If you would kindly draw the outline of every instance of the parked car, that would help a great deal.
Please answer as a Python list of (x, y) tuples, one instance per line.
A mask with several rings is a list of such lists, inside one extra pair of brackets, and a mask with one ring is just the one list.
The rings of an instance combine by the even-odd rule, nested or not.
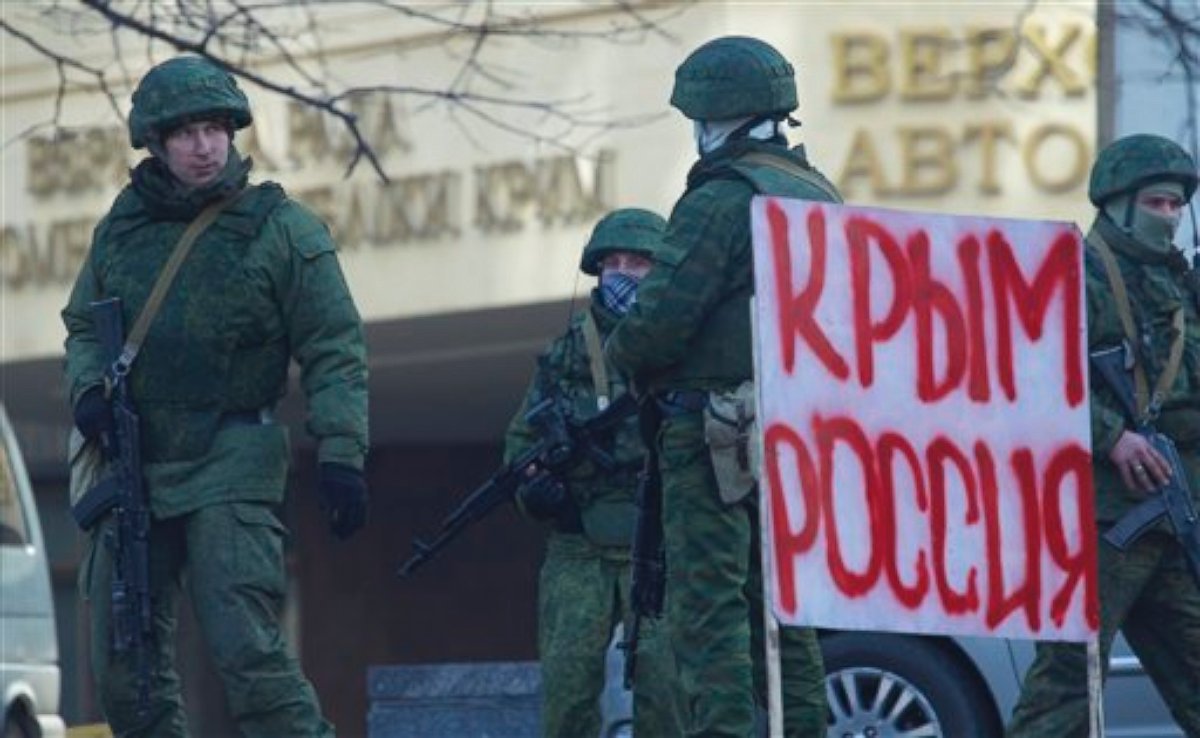
[[(884, 738), (904, 735), (928, 738), (999, 738), (1018, 698), (1022, 678), (1035, 657), (1033, 642), (988, 638), (961, 638), (850, 631), (821, 631), (820, 639), (825, 662), (829, 710), (828, 738)], [(1114, 644), (1104, 702), (1107, 737), (1182, 738), (1183, 734), (1122, 637)], [(600, 702), (605, 719), (601, 737), (610, 738), (633, 735), (629, 692), (620, 689), (622, 653), (615, 648), (619, 633), (609, 654), (608, 685)]]
[[(830, 709), (828, 737), (908, 735), (954, 738), (999, 738), (1017, 700), (1022, 679), (1034, 657), (1033, 642), (986, 638), (958, 638), (841, 631), (823, 633), (821, 641), (827, 672), (826, 683)], [(1173, 738), (1183, 736), (1143, 669), (1122, 638), (1114, 645), (1104, 700), (1106, 734), (1111, 737), (1136, 736), (1143, 738)]]
[(65, 725), (58, 715), (61, 684), (51, 586), (44, 541), (27, 472), (4, 408), (0, 404), (0, 689), (2, 738), (59, 738), (65, 735)]

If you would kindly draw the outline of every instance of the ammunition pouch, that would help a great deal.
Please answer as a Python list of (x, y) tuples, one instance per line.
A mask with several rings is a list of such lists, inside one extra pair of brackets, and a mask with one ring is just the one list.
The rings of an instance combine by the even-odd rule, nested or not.
[(755, 386), (753, 381), (746, 381), (734, 390), (709, 393), (709, 399), (704, 411), (705, 440), (709, 448), (714, 473), (722, 501), (730, 505), (740, 502), (756, 488), (759, 451), (756, 443), (757, 425), (755, 410)]

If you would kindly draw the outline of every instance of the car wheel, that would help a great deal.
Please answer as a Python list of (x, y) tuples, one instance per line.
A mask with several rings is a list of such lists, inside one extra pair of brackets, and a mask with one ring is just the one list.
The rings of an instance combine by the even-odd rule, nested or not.
[(915, 636), (846, 632), (821, 639), (826, 672), (826, 690), (829, 709), (827, 738), (889, 738), (896, 736), (931, 738), (999, 738), (1001, 727), (994, 707), (975, 673), (954, 656), (930, 640)]

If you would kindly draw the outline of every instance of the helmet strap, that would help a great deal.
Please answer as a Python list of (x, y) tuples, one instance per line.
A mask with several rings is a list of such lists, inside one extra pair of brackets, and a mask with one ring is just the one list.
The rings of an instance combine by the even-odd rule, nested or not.
[(1198, 227), (1196, 211), (1195, 205), (1193, 200), (1189, 200), (1188, 207), (1192, 228), (1192, 246), (1193, 250), (1192, 259), (1192, 265), (1194, 270), (1200, 270), (1200, 227)]

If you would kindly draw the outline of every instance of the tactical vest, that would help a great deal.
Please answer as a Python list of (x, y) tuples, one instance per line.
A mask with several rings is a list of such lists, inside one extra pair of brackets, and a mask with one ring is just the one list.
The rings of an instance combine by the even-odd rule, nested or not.
[[(177, 461), (198, 458), (208, 451), (223, 413), (271, 406), (284, 392), (290, 355), (279, 307), (265, 275), (249, 273), (245, 265), (253, 250), (276, 247), (261, 240), (264, 224), (286, 197), (280, 186), (270, 183), (252, 187), (220, 215), (194, 245), (164, 301), (130, 375), (130, 386), (142, 418), (143, 455), (146, 462)], [(93, 267), (104, 297), (121, 297), (125, 323), (128, 328), (141, 310), (158, 275), (188, 223), (180, 221), (155, 220), (127, 190), (92, 251)]]

